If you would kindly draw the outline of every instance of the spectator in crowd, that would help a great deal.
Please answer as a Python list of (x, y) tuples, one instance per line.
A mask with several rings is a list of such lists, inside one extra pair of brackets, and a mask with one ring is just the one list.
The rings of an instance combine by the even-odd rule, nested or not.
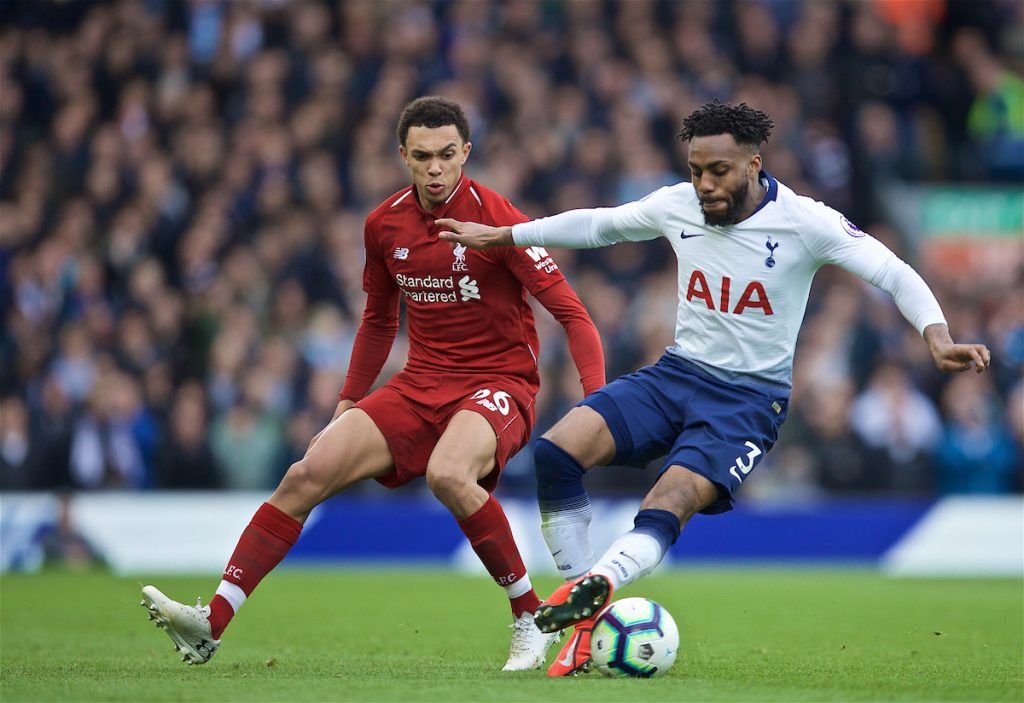
[(953, 44), (954, 55), (966, 73), (975, 95), (968, 117), (967, 130), (981, 156), (985, 176), (992, 179), (1019, 181), (1024, 178), (1024, 80), (1002, 66), (999, 58), (992, 53), (981, 32), (965, 28), (956, 34)]
[(275, 474), (284, 450), (282, 432), (279, 423), (268, 413), (262, 409), (255, 398), (244, 397), (239, 399), (216, 418), (211, 431), (211, 445), (218, 467), (224, 478), (224, 487), (235, 490), (255, 490), (263, 488), (278, 478)]
[(113, 367), (101, 372), (101, 377), (92, 388), (84, 409), (75, 422), (71, 438), (70, 472), (73, 485), (85, 489), (136, 489), (148, 487), (152, 481), (152, 462), (157, 432), (155, 419), (142, 404), (139, 383), (135, 378)]
[(171, 409), (164, 438), (156, 454), (155, 470), (157, 487), (165, 489), (209, 489), (221, 487), (220, 473), (207, 436), (207, 414), (205, 391), (200, 383), (194, 380), (185, 383), (177, 390)]
[(806, 397), (807, 407), (798, 417), (804, 426), (797, 443), (807, 450), (811, 474), (824, 491), (836, 494), (864, 494), (882, 491), (891, 485), (890, 474), (899, 470), (888, 458), (885, 451), (871, 448), (852, 427), (850, 417), (854, 399), (854, 387), (850, 380), (843, 378), (829, 384), (814, 385), (815, 390)]
[(27, 490), (37, 485), (33, 461), (36, 457), (30, 455), (31, 444), (28, 409), (24, 400), (16, 396), (11, 396), (0, 399), (0, 490)]
[(939, 490), (943, 493), (981, 493), (998, 494), (1012, 492), (1023, 458), (1003, 417), (1003, 408), (987, 380), (981, 383), (969, 384), (952, 382), (943, 390), (942, 405), (947, 419), (935, 455)]
[(853, 429), (865, 445), (882, 452), (887, 460), (885, 486), (899, 492), (924, 494), (932, 488), (933, 478), (930, 468), (931, 457), (940, 439), (941, 419), (935, 404), (915, 387), (903, 367), (891, 362), (885, 362), (873, 373), (865, 390), (854, 399), (850, 407)]

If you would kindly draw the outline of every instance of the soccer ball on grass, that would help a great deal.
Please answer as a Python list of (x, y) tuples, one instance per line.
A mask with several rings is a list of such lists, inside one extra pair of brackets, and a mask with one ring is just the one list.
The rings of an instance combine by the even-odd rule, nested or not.
[(616, 677), (650, 677), (662, 675), (674, 664), (679, 646), (679, 634), (677, 626), (671, 615), (656, 602), (640, 597), (630, 597), (612, 603), (598, 614), (592, 633), (591, 654), (595, 666), (605, 675)]

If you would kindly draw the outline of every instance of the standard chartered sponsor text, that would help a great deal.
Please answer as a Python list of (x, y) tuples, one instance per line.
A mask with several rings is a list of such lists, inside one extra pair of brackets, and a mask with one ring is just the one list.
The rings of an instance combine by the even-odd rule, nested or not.
[(430, 303), (453, 303), (457, 302), (457, 295), (454, 291), (448, 292), (422, 291), (411, 291), (405, 290), (404, 293), (407, 299), (417, 302)]
[(396, 281), (402, 289), (407, 299), (417, 302), (428, 303), (457, 303), (457, 295), (454, 291), (455, 286), (453, 277), (415, 276), (409, 276), (402, 274), (396, 274)]
[(453, 277), (450, 276), (442, 278), (431, 276), (418, 277), (414, 276), (407, 276), (403, 274), (396, 274), (396, 282), (404, 288), (448, 289), (453, 291), (455, 287)]

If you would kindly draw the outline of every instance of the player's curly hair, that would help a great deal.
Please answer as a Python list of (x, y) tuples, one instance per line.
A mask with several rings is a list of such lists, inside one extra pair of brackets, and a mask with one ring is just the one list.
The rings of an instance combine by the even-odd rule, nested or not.
[(701, 106), (684, 119), (682, 128), (677, 136), (684, 141), (688, 141), (695, 137), (731, 134), (738, 144), (757, 148), (770, 137), (774, 124), (773, 120), (764, 112), (751, 108), (745, 102), (737, 105), (723, 104), (716, 99)]
[(447, 98), (439, 96), (425, 96), (416, 99), (406, 105), (402, 112), (398, 123), (397, 132), (399, 143), (404, 146), (410, 128), (415, 126), (435, 128), (454, 124), (463, 142), (469, 142), (470, 130), (468, 120), (462, 108), (455, 102)]

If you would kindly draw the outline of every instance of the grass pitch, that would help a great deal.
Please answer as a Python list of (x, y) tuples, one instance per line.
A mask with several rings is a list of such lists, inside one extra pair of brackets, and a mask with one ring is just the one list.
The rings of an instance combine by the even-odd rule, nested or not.
[[(186, 668), (174, 653), (170, 639), (148, 622), (138, 600), (141, 581), (94, 573), (79, 575), (51, 572), (30, 576), (5, 576), (0, 583), (0, 698), (4, 701), (312, 701), (627, 701), (1023, 701), (1024, 693), (1024, 586), (1020, 580), (892, 580), (866, 571), (738, 570), (669, 571), (625, 589), (621, 595), (644, 595), (663, 603), (681, 627), (681, 657), (667, 676), (652, 680), (610, 680), (595, 673), (572, 679), (546, 679), (541, 672), (500, 673), (508, 650), (510, 615), (501, 592), (487, 579), (433, 571), (279, 571), (264, 582), (229, 628), (211, 664)], [(180, 601), (211, 594), (218, 579), (160, 578), (152, 582)], [(537, 591), (547, 594), (556, 582), (541, 578)]]

